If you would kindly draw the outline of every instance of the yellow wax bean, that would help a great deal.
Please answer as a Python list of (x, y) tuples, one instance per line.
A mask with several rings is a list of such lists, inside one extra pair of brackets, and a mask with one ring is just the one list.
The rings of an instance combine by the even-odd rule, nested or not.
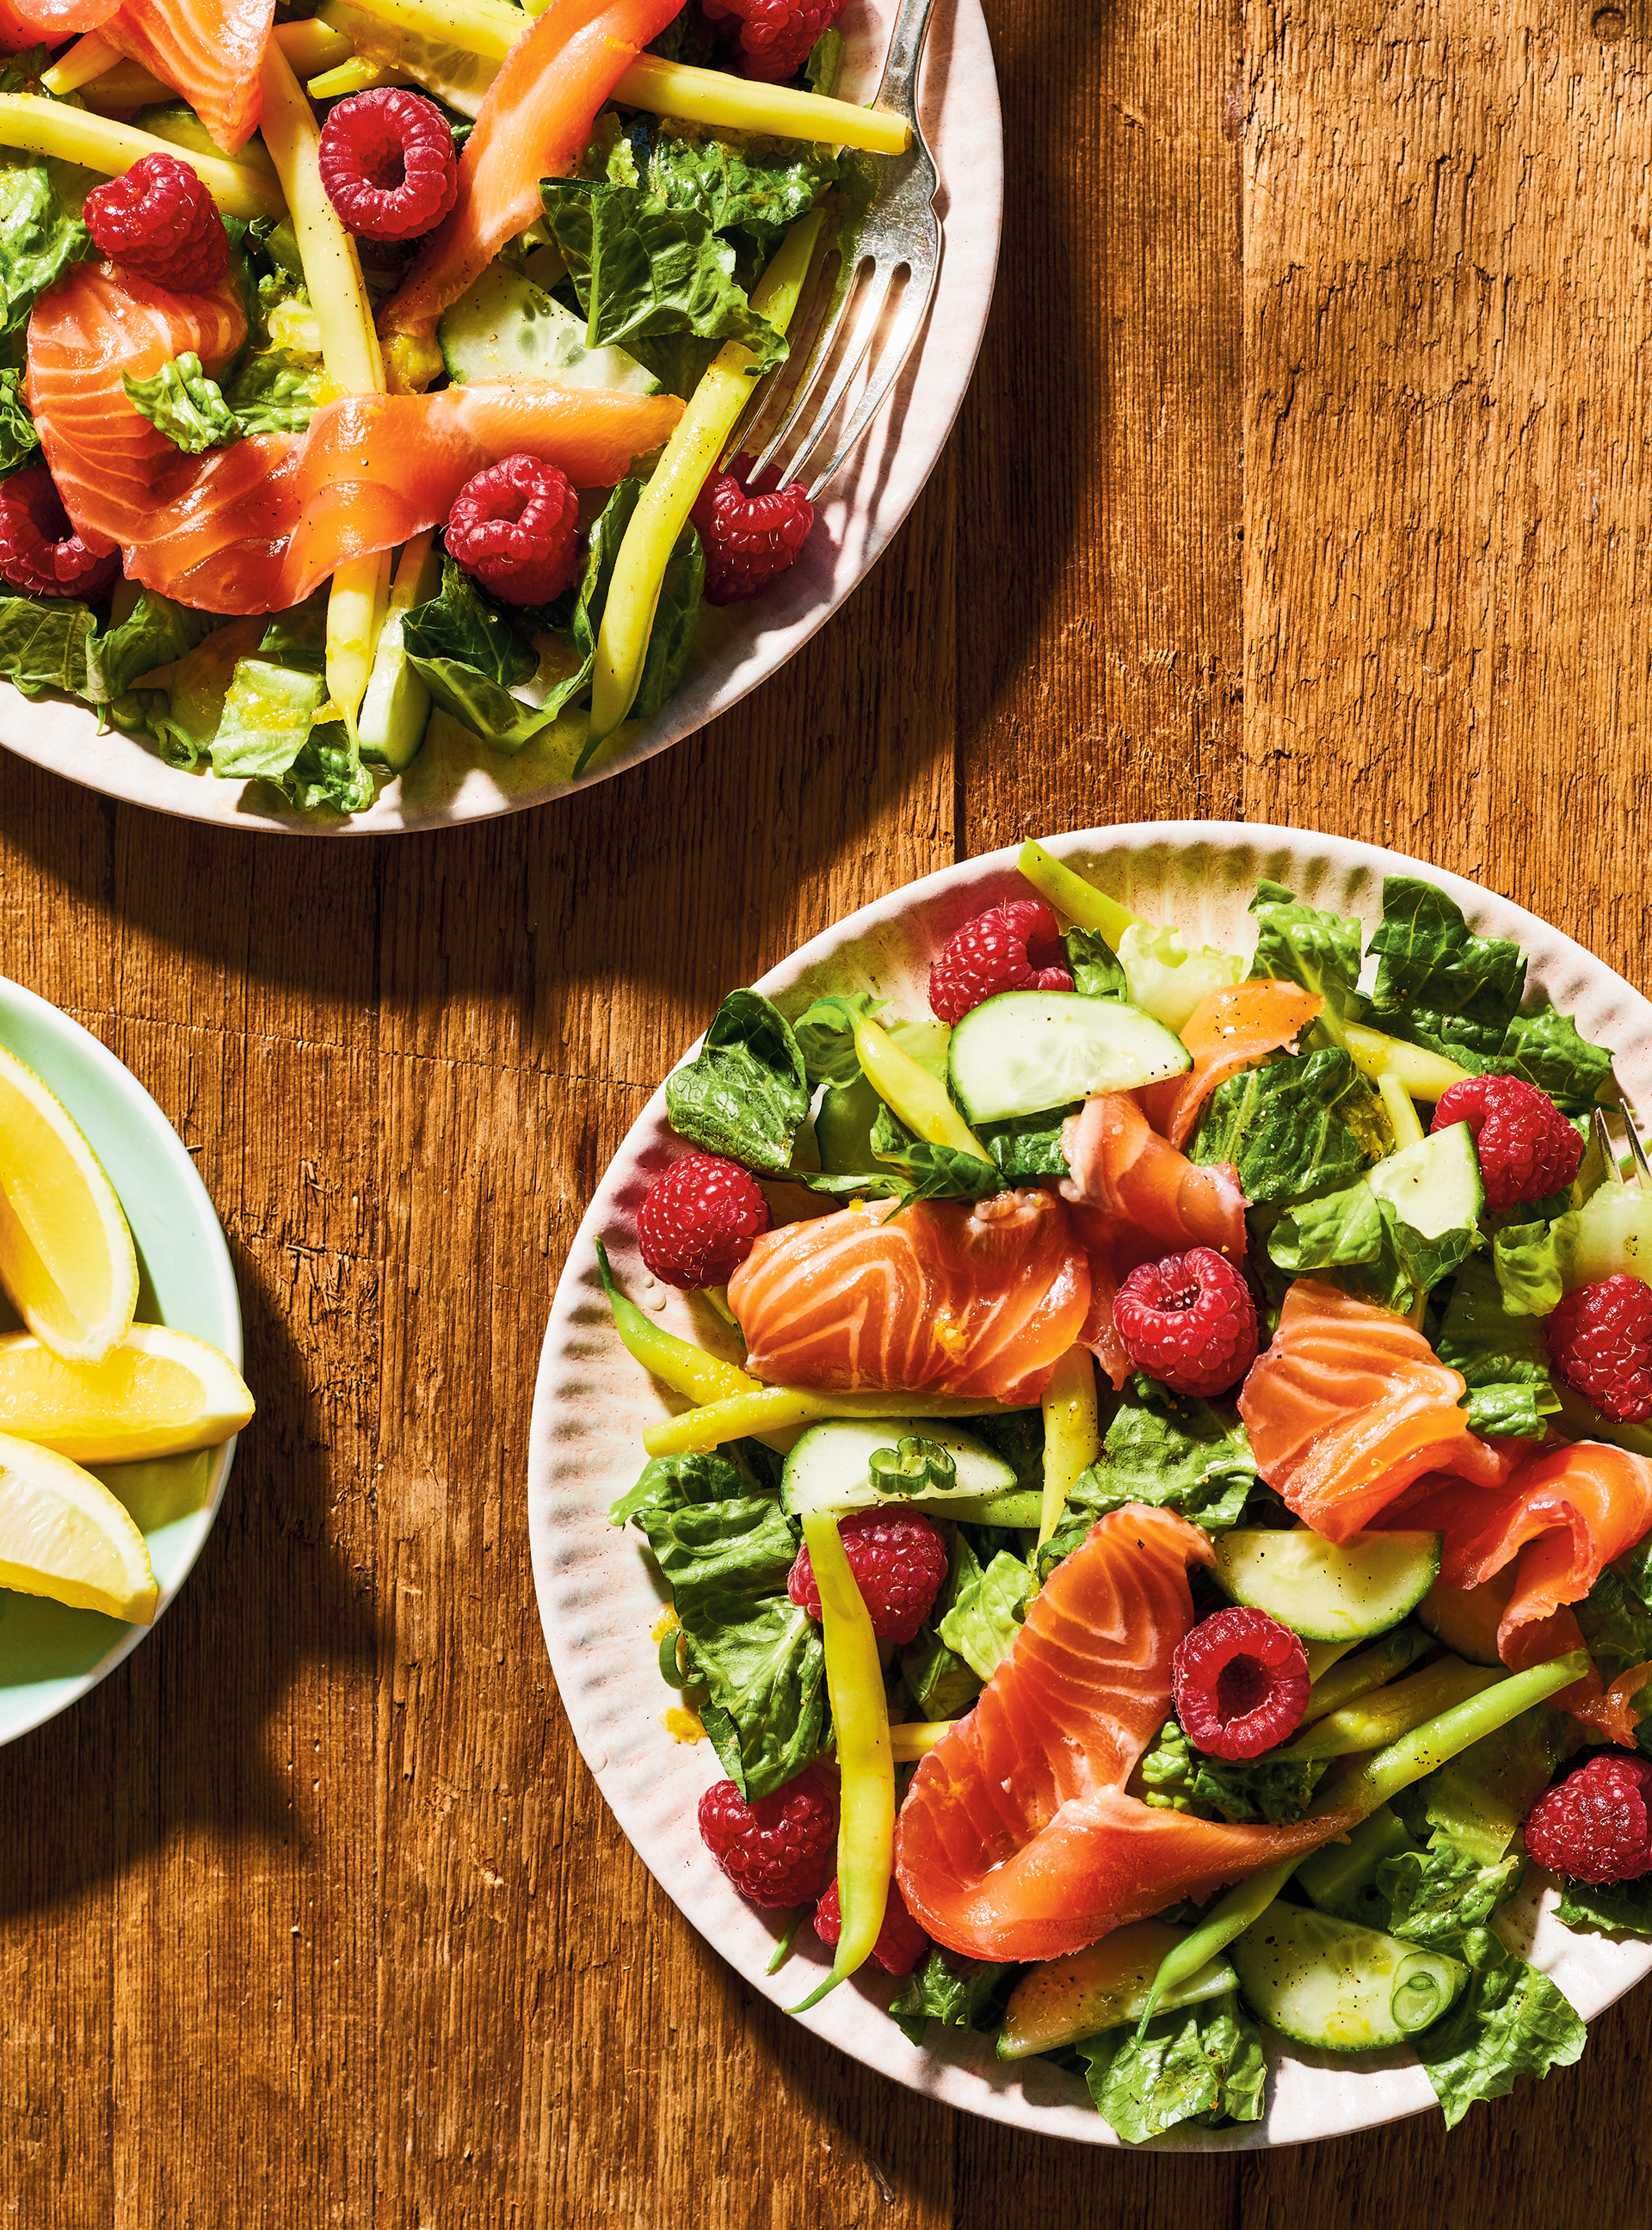
[(339, 64), (308, 80), (306, 90), (314, 100), (334, 100), (404, 79), (406, 74), (364, 56), (351, 55)]
[(856, 1056), (864, 1074), (880, 1097), (907, 1127), (928, 1142), (987, 1161), (991, 1158), (952, 1103), (943, 1083), (898, 1045), (878, 1023), (857, 1014), (852, 1024)]
[[(176, 96), (172, 88), (137, 61), (123, 57), (110, 69), (92, 80), (81, 89), (81, 97), (88, 108), (99, 113), (123, 111), (126, 113), (172, 102)], [(216, 142), (203, 132), (211, 153), (222, 156)]]
[(1017, 860), (1018, 872), (1060, 912), (1081, 928), (1100, 935), (1115, 953), (1125, 931), (1133, 925), (1152, 926), (1120, 902), (1107, 896), (1035, 842), (1026, 842)]
[(1379, 1086), (1384, 1074), (1391, 1074), (1410, 1095), (1433, 1105), (1452, 1085), (1466, 1080), (1470, 1073), (1448, 1059), (1423, 1047), (1391, 1037), (1366, 1025), (1349, 1022), (1345, 1027), (1346, 1049), (1362, 1073)]
[[(699, 382), (639, 498), (617, 554), (596, 651), (590, 727), (578, 765), (627, 718), (640, 686), (647, 647), (667, 569), (695, 498), (750, 400), (757, 376), (757, 359), (743, 343), (728, 341)], [(791, 324), (823, 219), (813, 211), (793, 224), (751, 296), (751, 306), (783, 333)]]
[(953, 1731), (953, 1721), (929, 1723), (902, 1723), (892, 1724), (889, 1730), (894, 1759), (898, 1763), (911, 1763), (925, 1756)]
[[(163, 113), (152, 115), (145, 126), (156, 138), (187, 152), (192, 165), (199, 157), (216, 158), (217, 150), (206, 128), (188, 107), (179, 104), (171, 105)], [(236, 158), (238, 166), (252, 171), (278, 185), (275, 170), (261, 139), (255, 136), (245, 144)]]
[(81, 37), (40, 80), (46, 91), (60, 99), (113, 68), (122, 58), (116, 48), (95, 31)]
[(640, 54), (617, 82), (614, 98), (625, 104), (704, 126), (892, 154), (903, 151), (910, 140), (910, 128), (900, 117), (813, 93), (769, 85)]
[[(32, 95), (0, 93), (0, 145), (61, 159), (113, 176), (122, 175), (139, 159), (157, 154), (175, 155), (175, 146), (152, 134), (61, 101)], [(223, 213), (248, 218), (285, 214), (279, 187), (241, 164), (190, 152), (190, 162)]]
[(1040, 1548), (1051, 1538), (1059, 1525), (1070, 1490), (1101, 1453), (1094, 1364), (1088, 1350), (1076, 1344), (1058, 1363), (1042, 1400), (1044, 1429), (1043, 1489), (1038, 1540)]
[(713, 1402), (649, 1428), (642, 1435), (644, 1449), (652, 1457), (707, 1451), (732, 1439), (769, 1433), (832, 1417), (959, 1417), (1004, 1414), (1003, 1405), (989, 1400), (908, 1394), (836, 1394), (774, 1386)]
[(1386, 1067), (1376, 1078), (1377, 1089), (1394, 1133), (1397, 1147), (1403, 1148), (1421, 1142), (1425, 1134), (1413, 1101), (1398, 1076)]
[(349, 60), (355, 51), (348, 35), (314, 17), (275, 26), (272, 35), (283, 52), (296, 75), (303, 79), (333, 68)]
[(664, 1384), (698, 1404), (725, 1403), (734, 1398), (769, 1391), (745, 1371), (677, 1337), (653, 1320), (620, 1290), (613, 1278), (603, 1243), (597, 1243), (599, 1271), (616, 1331), (632, 1357)]
[(326, 634), (326, 670), (330, 699), (347, 724), (353, 725), (371, 676), (378, 640), (387, 611), (392, 552), (388, 549), (348, 560), (336, 568), (330, 588)]
[(895, 1805), (894, 1760), (882, 1671), (870, 1617), (847, 1561), (836, 1518), (828, 1511), (804, 1516), (801, 1522), (820, 1596), (825, 1667), (841, 1783), (837, 1875), (842, 1924), (830, 1975), (794, 2012), (803, 2013), (868, 1958), (883, 1924), (892, 1872)]
[(349, 0), (355, 10), (400, 29), (500, 61), (531, 27), (532, 17), (502, 0)]

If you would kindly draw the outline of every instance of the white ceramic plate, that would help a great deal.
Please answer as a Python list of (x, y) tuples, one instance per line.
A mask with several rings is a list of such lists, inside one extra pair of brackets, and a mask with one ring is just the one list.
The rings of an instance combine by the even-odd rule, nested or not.
[[(240, 1368), (242, 1358), (242, 1327), (232, 1266), (219, 1221), (188, 1152), (161, 1109), (123, 1064), (83, 1028), (31, 991), (0, 978), (0, 1042), (43, 1077), (80, 1125), (115, 1187), (132, 1234), (140, 1269), (139, 1319), (161, 1322), (217, 1345)], [(15, 1739), (77, 1701), (136, 1648), (152, 1628), (0, 1589), (0, 1745)], [(145, 1537), (159, 1590), (157, 1619), (175, 1597), (199, 1553), (222, 1502), (235, 1447), (234, 1440), (216, 1449), (142, 1464), (94, 1467), (127, 1505)], [(10, 1330), (17, 1321), (0, 1299), (0, 1322)]]
[[(377, 835), (449, 825), (532, 806), (615, 775), (670, 746), (727, 711), (780, 667), (836, 611), (882, 554), (932, 472), (950, 433), (972, 371), (991, 304), (1002, 222), (1003, 152), (997, 79), (980, 0), (938, 0), (925, 48), (919, 114), (939, 172), (943, 243), (937, 291), (921, 345), (894, 387), (864, 442), (825, 491), (804, 556), (758, 600), (720, 609), (706, 606), (688, 677), (661, 716), (574, 784), (567, 776), (577, 744), (564, 727), (517, 754), (425, 748), (406, 775), (388, 783), (371, 809), (348, 819), (306, 815), (288, 809), (272, 785), (172, 770), (143, 743), (114, 731), (100, 734), (90, 709), (55, 699), (30, 700), (0, 683), (0, 743), (23, 757), (107, 795), (199, 821), (304, 835)], [(849, 100), (869, 100), (880, 77), (897, 0), (850, 0), (841, 22), (847, 41), (840, 93)]]
[[(564, 1271), (545, 1342), (531, 1431), (528, 1487), (535, 1586), (556, 1680), (581, 1750), (628, 1837), (684, 1914), (754, 1988), (784, 2008), (806, 1995), (808, 1948), (771, 1980), (762, 1973), (774, 1943), (773, 1924), (735, 1894), (700, 1842), (694, 1812), (700, 1792), (722, 1774), (710, 1745), (674, 1743), (661, 1723), (673, 1695), (660, 1679), (651, 1633), (663, 1599), (634, 1530), (610, 1530), (604, 1511), (642, 1469), (641, 1432), (668, 1411), (612, 1331), (596, 1271), (594, 1240), (603, 1238), (620, 1283), (685, 1335), (706, 1337), (689, 1299), (652, 1285), (635, 1249), (635, 1212), (653, 1177), (684, 1148), (667, 1125), (663, 1089), (650, 1100), (599, 1186)], [(1652, 1005), (1580, 946), (1536, 918), (1475, 885), (1374, 846), (1309, 833), (1219, 822), (1169, 822), (1083, 832), (1049, 840), (1049, 848), (1150, 918), (1174, 924), (1192, 939), (1246, 952), (1255, 941), (1246, 908), (1260, 876), (1283, 882), (1315, 904), (1378, 922), (1384, 873), (1420, 873), (1450, 893), (1477, 931), (1516, 939), (1530, 957), (1529, 981), (1575, 1017), (1585, 1037), (1614, 1048), (1619, 1080), (1637, 1106), (1652, 1104)], [(1081, 2081), (1039, 2059), (1004, 2066), (984, 2038), (931, 2025), (926, 2047), (913, 2048), (881, 2009), (895, 1986), (881, 1978), (839, 1988), (805, 2020), (814, 2031), (910, 2088), (997, 2121), (1105, 2146), (1119, 2141), (1090, 2106)], [(939, 872), (849, 917), (760, 978), (758, 987), (794, 1014), (821, 990), (864, 988), (890, 998), (898, 1014), (926, 1015), (927, 964), (957, 926), (1020, 886), (1010, 849)], [(1167, 2149), (1225, 2150), (1295, 2143), (1368, 2127), (1435, 2104), (1426, 2074), (1403, 2050), (1353, 2066), (1270, 2040), (1269, 2107), (1264, 2122), (1219, 2133), (1190, 2130), (1159, 2141)], [(1652, 1968), (1652, 1945), (1571, 1933), (1557, 1922), (1554, 1890), (1508, 1909), (1535, 1959), (1586, 2018), (1597, 2014)]]

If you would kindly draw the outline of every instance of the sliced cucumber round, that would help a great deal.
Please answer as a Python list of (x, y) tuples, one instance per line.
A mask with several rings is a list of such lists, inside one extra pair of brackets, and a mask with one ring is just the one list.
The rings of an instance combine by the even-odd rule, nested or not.
[(1468, 1978), (1467, 1967), (1454, 1958), (1308, 1908), (1276, 1902), (1229, 1947), (1229, 1956), (1238, 1975), (1242, 1996), (1259, 2019), (1284, 2036), (1313, 2047), (1344, 2052), (1374, 2051), (1404, 2044), (1442, 2018), (1460, 1994)]
[(949, 1081), (953, 1096), (971, 1123), (996, 1121), (1052, 1110), (1102, 1092), (1130, 1091), (1183, 1073), (1192, 1065), (1190, 1054), (1171, 1032), (1133, 1005), (1075, 993), (1019, 991), (1003, 994), (972, 1009), (952, 1030), (949, 1053)]
[(625, 351), (612, 345), (593, 350), (585, 347), (585, 323), (521, 273), (496, 261), (488, 266), (470, 289), (442, 315), (436, 333), (449, 379), (461, 384), (526, 379), (548, 380), (565, 386), (593, 387), (640, 394), (657, 393), (660, 383)]
[[(800, 1517), (823, 1511), (843, 1513), (900, 1500), (945, 1512), (949, 1504), (984, 1504), (1018, 1490), (1015, 1469), (977, 1439), (942, 1419), (829, 1419), (803, 1432), (788, 1455), (782, 1473), (781, 1504), (789, 1514)], [(908, 1495), (881, 1491), (872, 1477), (871, 1459), (875, 1451), (895, 1448), (906, 1438), (923, 1440), (945, 1450), (955, 1466), (955, 1481), (945, 1489), (924, 1487)]]
[(1220, 1534), (1215, 1544), (1215, 1576), (1235, 1602), (1264, 1610), (1308, 1641), (1354, 1642), (1385, 1633), (1423, 1599), (1438, 1576), (1442, 1537), (1421, 1532), (1371, 1532), (1334, 1544), (1310, 1529), (1239, 1528)]
[[(1055, 2050), (1087, 2036), (1139, 2020), (1163, 1958), (1187, 1933), (1152, 1918), (1115, 1930), (1083, 1950), (1031, 1966), (1011, 1991), (997, 2043), (999, 2058), (1013, 2059)], [(1159, 2001), (1159, 2010), (1168, 2012), (1224, 1995), (1238, 1986), (1236, 1972), (1226, 1958), (1218, 1955), (1183, 1983), (1169, 1986)]]
[(1466, 1122), (1432, 1133), (1376, 1165), (1367, 1174), (1371, 1190), (1389, 1200), (1403, 1221), (1426, 1239), (1437, 1239), (1448, 1232), (1476, 1226), (1485, 1205), (1484, 1189), (1473, 1138)]

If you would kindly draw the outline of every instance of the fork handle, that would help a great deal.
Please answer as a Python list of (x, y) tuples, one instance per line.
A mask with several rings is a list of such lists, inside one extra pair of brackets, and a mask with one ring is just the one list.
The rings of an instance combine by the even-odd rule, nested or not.
[(916, 126), (916, 97), (919, 67), (934, 0), (900, 0), (891, 36), (887, 57), (873, 106), (899, 114)]

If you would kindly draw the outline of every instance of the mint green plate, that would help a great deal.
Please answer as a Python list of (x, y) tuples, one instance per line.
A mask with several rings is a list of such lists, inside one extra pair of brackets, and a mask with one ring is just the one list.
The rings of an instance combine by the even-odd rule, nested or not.
[[(30, 991), (0, 977), (0, 1042), (45, 1080), (81, 1125), (117, 1190), (132, 1230), (140, 1269), (138, 1319), (166, 1324), (217, 1345), (239, 1369), (242, 1361), (242, 1326), (230, 1258), (216, 1213), (186, 1150), (159, 1107), (126, 1068), (83, 1028)], [(0, 1589), (0, 1744), (14, 1740), (78, 1700), (127, 1656), (150, 1629)], [(216, 1516), (233, 1455), (234, 1440), (211, 1451), (145, 1463), (94, 1468), (126, 1504), (145, 1537), (159, 1591), (158, 1618), (180, 1589)], [(16, 1319), (0, 1297), (0, 1329), (16, 1329)]]

